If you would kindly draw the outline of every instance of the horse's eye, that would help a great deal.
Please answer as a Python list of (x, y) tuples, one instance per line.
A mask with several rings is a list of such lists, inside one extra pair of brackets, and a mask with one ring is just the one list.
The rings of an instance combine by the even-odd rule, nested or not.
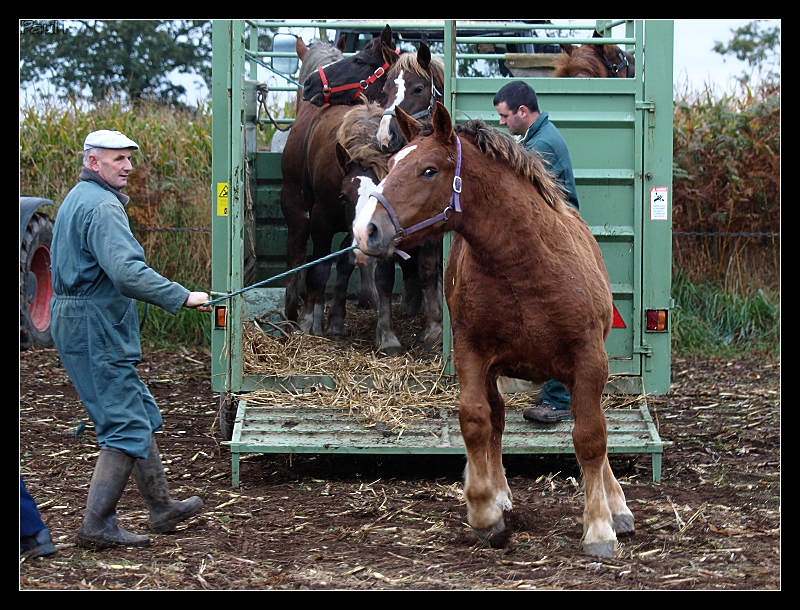
[(431, 178), (435, 176), (438, 172), (435, 168), (431, 167), (427, 167), (423, 172), (422, 175), (427, 178)]
[(423, 93), (424, 92), (424, 88), (423, 86), (419, 86), (415, 88), (414, 93), (418, 95)]

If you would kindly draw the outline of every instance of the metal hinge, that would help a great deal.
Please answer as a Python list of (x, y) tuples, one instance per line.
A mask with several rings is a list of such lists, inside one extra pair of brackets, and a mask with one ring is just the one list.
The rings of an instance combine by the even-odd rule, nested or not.
[(643, 345), (633, 347), (633, 353), (638, 354), (642, 354), (646, 356), (652, 356), (653, 350), (652, 346), (645, 344), (641, 344)]
[(655, 111), (655, 101), (645, 101), (639, 100), (635, 102), (635, 110), (647, 110), (651, 112)]

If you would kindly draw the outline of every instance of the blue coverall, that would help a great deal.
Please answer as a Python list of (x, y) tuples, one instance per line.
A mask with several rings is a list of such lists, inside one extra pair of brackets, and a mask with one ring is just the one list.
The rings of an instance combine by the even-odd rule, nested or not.
[[(538, 152), (545, 162), (550, 172), (554, 174), (558, 183), (565, 189), (568, 199), (567, 203), (579, 210), (578, 197), (570, 155), (565, 141), (555, 126), (551, 123), (547, 112), (541, 112), (540, 116), (528, 129), (523, 139), (522, 144), (526, 149)], [(538, 397), (548, 402), (556, 409), (569, 409), (571, 395), (563, 384), (556, 380), (549, 380), (543, 385)]]
[(83, 167), (78, 184), (68, 193), (58, 211), (54, 226), (51, 248), (51, 277), (54, 294), (51, 304), (51, 333), (63, 365), (94, 424), (99, 445), (120, 450), (136, 458), (147, 458), (152, 434), (163, 426), (161, 414), (151, 394), (139, 377), (135, 366), (142, 360), (136, 300), (147, 301), (175, 315), (186, 301), (190, 290), (163, 277), (146, 265), (143, 250), (132, 234), (124, 207), (130, 198), (110, 186), (95, 172)]

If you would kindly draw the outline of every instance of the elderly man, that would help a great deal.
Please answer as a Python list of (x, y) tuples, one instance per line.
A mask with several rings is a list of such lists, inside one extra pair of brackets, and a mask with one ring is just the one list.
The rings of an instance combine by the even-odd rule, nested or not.
[(86, 513), (77, 537), (80, 545), (97, 548), (116, 545), (141, 546), (149, 544), (149, 537), (128, 532), (116, 523), (116, 505), (132, 473), (148, 508), (152, 530), (165, 533), (201, 510), (203, 502), (196, 496), (184, 501), (171, 500), (154, 432), (162, 428), (161, 412), (135, 369), (141, 358), (136, 299), (155, 304), (175, 315), (182, 306), (207, 311), (208, 293), (191, 291), (161, 276), (146, 265), (142, 248), (131, 233), (125, 208), (130, 198), (122, 193), (132, 169), (131, 154), (139, 146), (119, 131), (102, 130), (89, 133), (84, 142), (83, 166), (78, 181), (60, 205), (54, 226), (51, 249), (51, 275), (54, 294), (51, 304), (51, 333), (63, 364), (95, 426), (100, 451), (90, 485)]
[[(567, 197), (567, 203), (578, 210), (579, 206), (571, 159), (566, 143), (556, 127), (551, 123), (547, 112), (540, 112), (536, 93), (528, 84), (521, 81), (513, 81), (503, 86), (494, 97), (493, 103), (500, 118), (499, 123), (506, 126), (511, 135), (522, 136), (522, 145), (528, 150), (537, 152), (563, 189)], [(534, 401), (534, 406), (523, 410), (523, 417), (529, 420), (545, 423), (553, 423), (571, 418), (570, 407), (570, 392), (558, 380), (549, 380), (541, 389)]]

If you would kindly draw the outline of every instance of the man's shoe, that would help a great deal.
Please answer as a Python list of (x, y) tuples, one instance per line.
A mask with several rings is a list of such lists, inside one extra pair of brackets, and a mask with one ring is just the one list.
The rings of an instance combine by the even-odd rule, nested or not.
[(46, 527), (33, 535), (29, 536), (21, 536), (20, 541), (20, 556), (27, 559), (36, 557), (52, 555), (56, 553), (56, 549), (52, 542), (49, 530)]
[(572, 420), (571, 410), (568, 408), (556, 408), (547, 401), (536, 402), (535, 406), (527, 408), (523, 410), (523, 418), (527, 420), (542, 423), (555, 423), (561, 421)]

